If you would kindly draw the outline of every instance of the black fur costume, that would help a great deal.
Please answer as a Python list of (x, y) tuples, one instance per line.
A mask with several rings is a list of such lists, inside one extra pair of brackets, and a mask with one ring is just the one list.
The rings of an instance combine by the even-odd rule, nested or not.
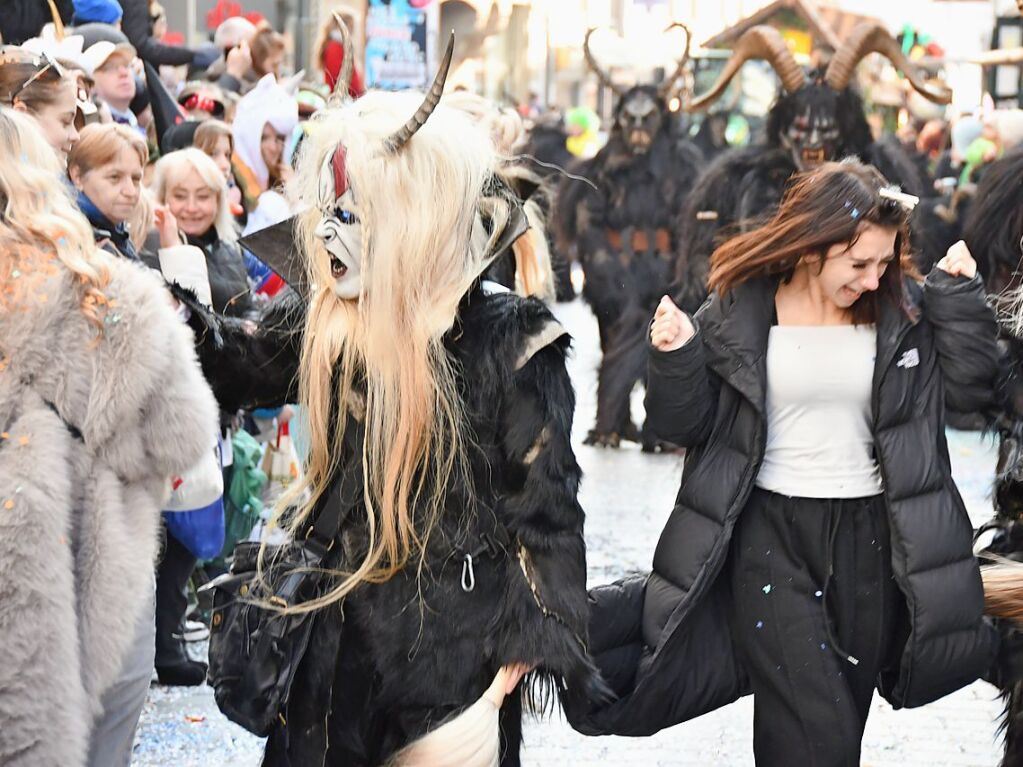
[[(963, 238), (977, 262), (989, 294), (994, 296), (1020, 286), (1023, 249), (1023, 150), (1016, 150), (986, 167), (966, 217)], [(994, 494), (995, 517), (980, 530), (988, 552), (1023, 562), (1023, 340), (1004, 322), (1001, 342), (1004, 350), (1005, 379), (1000, 411), (986, 415), (1000, 437)], [(998, 623), (1004, 640), (997, 672), (990, 680), (998, 686), (1005, 699), (1005, 750), (1002, 763), (1005, 767), (1019, 767), (1023, 762), (1023, 631), (1001, 618)], [(1018, 315), (1019, 306), (1010, 309)]]
[[(377, 767), (396, 751), (477, 700), (502, 665), (518, 662), (539, 663), (520, 688), (539, 696), (542, 707), (553, 704), (553, 695), (601, 699), (605, 689), (586, 652), (588, 614), (583, 513), (576, 497), (581, 474), (570, 444), (575, 395), (564, 363), (571, 339), (542, 302), (508, 293), (486, 294), (478, 284), (462, 301), (455, 325), (444, 341), (460, 372), (459, 384), (472, 436), (468, 459), (472, 486), (453, 476), (442, 515), (431, 537), (422, 577), (417, 581), (415, 560), (387, 583), (361, 586), (343, 601), (317, 612), (312, 638), (293, 686), (285, 721), (270, 737), (263, 764), (297, 766), (312, 764)], [(302, 297), (289, 289), (267, 304), (257, 325), (208, 313), (187, 290), (171, 288), (190, 308), (203, 370), (222, 406), (272, 406), (295, 400), (304, 313)], [(353, 500), (327, 568), (351, 571), (367, 548), (359, 451), (340, 444), (341, 469), (332, 489)], [(502, 765), (519, 765), (521, 698), (509, 695), (501, 709)], [(473, 555), (474, 589), (463, 590), (465, 554)]]
[(854, 156), (877, 167), (888, 180), (909, 194), (921, 195), (926, 184), (912, 160), (893, 137), (873, 141), (861, 98), (849, 84), (856, 64), (870, 51), (884, 52), (929, 99), (944, 100), (949, 95), (922, 84), (888, 32), (868, 22), (856, 28), (826, 68), (817, 68), (807, 77), (792, 56), (779, 32), (770, 27), (752, 27), (737, 41), (733, 54), (716, 85), (692, 103), (692, 109), (703, 109), (718, 97), (745, 61), (758, 57), (769, 61), (782, 78), (783, 88), (769, 114), (766, 129), (766, 144), (728, 151), (716, 158), (700, 177), (677, 221), (677, 238), (681, 245), (675, 271), (675, 295), (680, 306), (689, 313), (697, 311), (704, 297), (709, 260), (714, 248), (730, 236), (758, 225), (777, 208), (788, 179), (797, 171), (825, 161)]
[[(430, 539), (421, 579), (415, 561), (385, 583), (361, 586), (343, 601), (317, 612), (312, 637), (296, 678), (284, 724), (271, 734), (263, 764), (303, 766), (313, 764), (377, 767), (394, 752), (476, 701), (502, 665), (521, 661), (540, 664), (523, 685), (547, 693), (599, 691), (600, 682), (586, 652), (587, 606), (582, 511), (575, 497), (581, 475), (569, 442), (575, 398), (564, 362), (570, 340), (541, 302), (508, 294), (487, 295), (478, 288), (465, 299), (445, 344), (460, 368), (460, 384), (473, 441), (468, 460), (472, 486), (452, 478), (444, 510)], [(344, 570), (357, 566), (368, 545), (358, 461), (346, 450), (339, 479), (342, 498), (355, 498), (327, 566)], [(501, 711), (502, 765), (518, 765), (521, 707), (519, 696), (510, 696)], [(475, 588), (465, 591), (465, 554), (473, 554)]]
[(587, 56), (595, 72), (619, 94), (608, 142), (595, 156), (573, 170), (591, 183), (566, 177), (558, 192), (554, 225), (559, 250), (573, 250), (585, 274), (583, 296), (596, 316), (603, 356), (598, 374), (596, 423), (585, 443), (617, 447), (622, 439), (642, 441), (645, 451), (655, 447), (652, 437), (641, 436), (630, 415), (630, 393), (645, 376), (646, 358), (644, 335), (657, 304), (669, 287), (674, 257), (678, 244), (672, 236), (672, 225), (701, 168), (702, 155), (691, 142), (677, 139), (666, 100), (688, 56), (683, 58), (676, 73), (659, 86), (640, 85), (623, 92), (595, 64), (586, 45)]

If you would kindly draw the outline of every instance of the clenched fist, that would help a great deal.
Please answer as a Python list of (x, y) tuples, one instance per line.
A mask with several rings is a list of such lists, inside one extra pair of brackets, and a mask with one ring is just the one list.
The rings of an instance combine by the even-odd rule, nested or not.
[(695, 334), (695, 329), (689, 317), (675, 305), (668, 296), (663, 296), (656, 310), (650, 333), (652, 346), (660, 351), (667, 352), (679, 349)]
[(971, 279), (977, 274), (977, 265), (964, 241), (960, 240), (952, 245), (947, 251), (946, 255), (934, 265), (938, 268), (953, 276), (961, 276)]

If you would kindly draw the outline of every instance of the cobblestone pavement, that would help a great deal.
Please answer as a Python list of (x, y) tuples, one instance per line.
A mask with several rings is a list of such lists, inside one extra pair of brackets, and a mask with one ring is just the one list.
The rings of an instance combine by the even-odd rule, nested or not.
[[(580, 500), (588, 515), (586, 525), (590, 584), (597, 584), (617, 579), (627, 573), (648, 570), (657, 536), (674, 500), (681, 471), (680, 460), (675, 456), (644, 455), (633, 444), (616, 451), (581, 446), (583, 434), (591, 427), (595, 408), (595, 372), (599, 357), (595, 323), (588, 309), (580, 301), (556, 307), (558, 316), (575, 337), (575, 351), (569, 365), (578, 396), (574, 441), (585, 476)], [(575, 733), (559, 718), (526, 726), (523, 762), (526, 767), (612, 765), (628, 767), (752, 765), (752, 700), (747, 698), (696, 720), (644, 739), (586, 738)], [(979, 682), (922, 709), (895, 712), (876, 696), (867, 728), (861, 764), (873, 767), (992, 767), (999, 761), (995, 722), (1001, 707), (992, 686)], [(144, 711), (133, 765), (188, 767), (252, 767), (258, 763), (262, 742), (224, 719), (217, 710), (208, 686), (189, 690), (153, 686)], [(987, 518), (994, 458), (993, 447), (972, 433), (949, 432), (949, 444), (956, 478), (975, 525)], [(637, 416), (641, 411), (641, 398), (637, 393), (634, 405)]]

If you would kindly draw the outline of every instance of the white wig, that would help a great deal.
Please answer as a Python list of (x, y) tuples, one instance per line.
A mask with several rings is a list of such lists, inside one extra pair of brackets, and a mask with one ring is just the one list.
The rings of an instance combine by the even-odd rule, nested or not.
[[(361, 583), (384, 581), (423, 554), (425, 543), (442, 508), (449, 477), (465, 470), (465, 419), (444, 337), (454, 324), (459, 303), (486, 268), (492, 248), (487, 240), (470, 237), (479, 224), (479, 204), (498, 163), (490, 137), (460, 112), (440, 105), (427, 117), (422, 94), (373, 92), (354, 102), (323, 110), (313, 122), (288, 190), (294, 200), (320, 204), (299, 216), (298, 239), (312, 286), (300, 373), (302, 403), (309, 411), (310, 447), (307, 471), (278, 508), (278, 515), (290, 503), (307, 497), (298, 514), (289, 516), (292, 527), (301, 527), (317, 498), (326, 491), (348, 419), (345, 408), (332, 420), (333, 403), (352, 403), (354, 381), (360, 376), (366, 385), (364, 401), (366, 494), (371, 551), (355, 571), (342, 575), (333, 591), (296, 609), (311, 610), (339, 600)], [(341, 186), (350, 189), (362, 231), (361, 294), (356, 302), (335, 296), (329, 255), (313, 232), (325, 214), (330, 212)], [(426, 123), (411, 129), (408, 118), (418, 114)]]

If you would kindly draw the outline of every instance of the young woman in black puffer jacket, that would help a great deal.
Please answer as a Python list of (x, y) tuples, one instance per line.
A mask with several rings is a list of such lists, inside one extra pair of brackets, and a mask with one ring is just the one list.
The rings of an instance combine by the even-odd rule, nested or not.
[(591, 647), (620, 698), (612, 704), (572, 713), (573, 725), (587, 733), (647, 734), (698, 715), (751, 692), (755, 695), (754, 751), (758, 765), (858, 765), (863, 732), (875, 686), (895, 708), (924, 705), (971, 682), (991, 666), (999, 640), (983, 616), (983, 589), (971, 546), (972, 527), (952, 477), (944, 430), (946, 410), (971, 413), (992, 406), (998, 367), (995, 320), (968, 249), (958, 242), (921, 285), (909, 275), (906, 202), (873, 168), (849, 161), (826, 164), (796, 178), (772, 221), (719, 247), (711, 260), (710, 298), (692, 320), (665, 298), (653, 319), (646, 407), (657, 436), (688, 448), (681, 489), (655, 553), (651, 575), (592, 591)]

